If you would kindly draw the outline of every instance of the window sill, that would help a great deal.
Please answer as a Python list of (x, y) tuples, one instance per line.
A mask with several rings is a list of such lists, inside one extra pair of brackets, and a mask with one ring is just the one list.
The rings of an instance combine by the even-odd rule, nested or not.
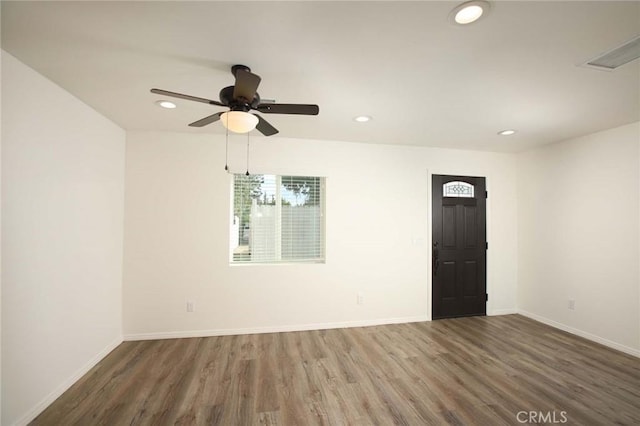
[(325, 264), (327, 260), (324, 259), (320, 260), (312, 260), (290, 261), (285, 261), (263, 262), (229, 262), (230, 267), (247, 266), (280, 266), (303, 265), (316, 265)]

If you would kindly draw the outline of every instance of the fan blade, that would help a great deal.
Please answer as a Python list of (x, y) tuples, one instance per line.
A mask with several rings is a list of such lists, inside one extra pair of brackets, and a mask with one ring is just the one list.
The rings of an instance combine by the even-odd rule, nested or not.
[(189, 126), (194, 127), (202, 127), (204, 126), (212, 123), (219, 120), (221, 116), (224, 112), (220, 112), (206, 117), (194, 122), (189, 124)]
[(236, 80), (233, 95), (234, 99), (244, 98), (247, 103), (251, 103), (255, 95), (261, 80), (259, 76), (243, 69), (238, 69), (236, 72)]
[(275, 128), (269, 123), (261, 117), (258, 115), (256, 115), (259, 121), (256, 127), (257, 130), (261, 132), (264, 136), (270, 136), (278, 133), (278, 130)]
[(155, 89), (151, 89), (151, 92), (157, 94), (173, 97), (179, 98), (192, 101), (200, 102), (213, 105), (222, 106), (227, 106), (219, 102), (212, 100), (188, 95), (154, 88)]
[(267, 103), (263, 104), (259, 104), (256, 108), (259, 112), (270, 114), (289, 114), (312, 115), (318, 115), (319, 111), (318, 105), (304, 104), (288, 104)]

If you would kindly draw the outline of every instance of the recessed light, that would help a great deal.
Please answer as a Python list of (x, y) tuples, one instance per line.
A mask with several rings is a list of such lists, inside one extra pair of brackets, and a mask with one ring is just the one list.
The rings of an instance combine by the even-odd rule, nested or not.
[(160, 100), (155, 102), (157, 105), (163, 108), (169, 109), (173, 109), (176, 108), (176, 104), (172, 102), (164, 100)]
[(358, 116), (354, 118), (354, 121), (362, 123), (367, 122), (371, 120), (371, 118), (370, 116), (362, 115), (363, 116)]
[(503, 130), (499, 132), (498, 131), (498, 135), (504, 136), (508, 136), (512, 135), (516, 133), (516, 131), (512, 129), (505, 129), (507, 130)]
[(453, 9), (448, 18), (453, 22), (460, 25), (466, 25), (474, 22), (484, 15), (486, 15), (490, 8), (489, 2), (484, 1), (470, 1), (462, 4)]

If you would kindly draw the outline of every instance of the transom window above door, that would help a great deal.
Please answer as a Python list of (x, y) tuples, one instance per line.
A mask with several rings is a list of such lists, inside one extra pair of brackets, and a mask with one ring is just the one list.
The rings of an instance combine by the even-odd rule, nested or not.
[(461, 181), (454, 181), (443, 184), (443, 197), (455, 197), (470, 198), (474, 198), (474, 185)]

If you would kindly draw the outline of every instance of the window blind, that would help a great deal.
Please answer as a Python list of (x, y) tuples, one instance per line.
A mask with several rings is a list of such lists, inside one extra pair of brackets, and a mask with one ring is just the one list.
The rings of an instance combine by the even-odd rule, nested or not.
[(236, 263), (301, 262), (320, 262), (324, 260), (324, 177), (304, 176), (252, 175), (235, 174), (233, 181), (233, 195), (234, 215), (231, 226), (231, 262)]

